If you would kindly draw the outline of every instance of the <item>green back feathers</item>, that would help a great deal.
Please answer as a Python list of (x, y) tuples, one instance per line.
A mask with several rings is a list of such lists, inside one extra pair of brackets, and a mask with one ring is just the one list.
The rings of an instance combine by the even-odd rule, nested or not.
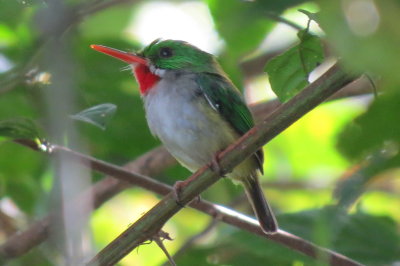
[(252, 128), (254, 124), (251, 114), (244, 102), (240, 93), (231, 83), (231, 82), (222, 76), (208, 73), (199, 74), (196, 81), (197, 81), (212, 107), (216, 110), (232, 125), (239, 135), (242, 135)]
[[(211, 73), (201, 73), (197, 75), (197, 82), (201, 88), (208, 102), (230, 125), (239, 136), (242, 136), (254, 126), (253, 118), (240, 93), (230, 80), (223, 75)], [(255, 155), (260, 171), (263, 172), (263, 150), (258, 150)]]

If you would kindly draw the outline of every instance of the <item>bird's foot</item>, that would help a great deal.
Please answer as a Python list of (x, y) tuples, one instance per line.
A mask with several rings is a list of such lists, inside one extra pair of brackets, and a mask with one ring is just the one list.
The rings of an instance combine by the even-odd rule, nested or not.
[[(186, 181), (177, 181), (173, 186), (173, 191), (175, 200), (177, 204), (178, 205), (183, 208), (185, 207), (185, 204), (183, 204), (180, 195), (182, 190), (187, 184), (189, 180), (184, 180)], [(191, 202), (198, 203), (201, 201), (201, 197), (200, 196), (196, 196)]]
[(186, 186), (186, 185), (185, 181), (177, 181), (173, 186), (173, 192), (175, 200), (177, 204), (178, 205), (183, 208), (186, 206), (181, 202), (180, 194), (182, 189), (182, 188)]
[(222, 177), (226, 177), (225, 174), (225, 172), (223, 170), (220, 166), (219, 160), (218, 155), (219, 157), (219, 153), (216, 153), (213, 157), (210, 163), (209, 164), (210, 169), (215, 172), (220, 176)]

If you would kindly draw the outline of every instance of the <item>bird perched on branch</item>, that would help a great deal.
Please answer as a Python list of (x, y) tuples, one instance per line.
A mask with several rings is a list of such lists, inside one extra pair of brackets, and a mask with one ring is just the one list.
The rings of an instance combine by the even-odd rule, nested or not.
[[(254, 124), (252, 116), (240, 93), (224, 72), (213, 55), (209, 54), (186, 42), (174, 40), (161, 40), (157, 39), (138, 53), (129, 53), (99, 45), (91, 45), (93, 49), (119, 59), (129, 64), (139, 85), (145, 108), (147, 121), (151, 132), (160, 139), (170, 153), (185, 167), (193, 172), (210, 162), (214, 169), (218, 169), (217, 154), (249, 130)], [(276, 232), (278, 227), (273, 213), (265, 198), (259, 182), (259, 177), (263, 172), (263, 150), (258, 151), (234, 168), (227, 176), (243, 185), (263, 231), (270, 234)]]

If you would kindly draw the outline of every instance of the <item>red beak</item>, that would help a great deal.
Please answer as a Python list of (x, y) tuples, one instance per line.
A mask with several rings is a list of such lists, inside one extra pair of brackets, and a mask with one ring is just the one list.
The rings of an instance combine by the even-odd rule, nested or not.
[(100, 45), (90, 45), (91, 48), (95, 50), (111, 56), (123, 61), (129, 64), (136, 63), (137, 63), (148, 66), (146, 59), (135, 54), (126, 52)]

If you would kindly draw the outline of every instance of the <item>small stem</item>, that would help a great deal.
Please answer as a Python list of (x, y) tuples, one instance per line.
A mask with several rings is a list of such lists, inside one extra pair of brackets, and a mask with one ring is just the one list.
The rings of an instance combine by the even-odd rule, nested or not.
[[(185, 251), (195, 244), (195, 242), (207, 235), (215, 228), (219, 221), (215, 218), (211, 220), (209, 224), (207, 224), (205, 228), (200, 232), (194, 235), (187, 240), (186, 241), (186, 242), (182, 244), (180, 249), (174, 254), (173, 258), (175, 258), (175, 259), (180, 256), (180, 255), (185, 253)], [(168, 262), (164, 262), (163, 266), (167, 266)]]
[[(168, 237), (163, 237), (158, 234), (154, 236), (153, 239), (161, 249), (167, 257), (167, 258), (169, 262), (172, 266), (176, 266), (176, 264), (172, 257), (170, 255), (168, 251), (163, 243), (164, 238), (165, 239), (171, 240), (173, 239), (169, 238), (168, 234), (167, 235)], [(165, 234), (164, 231), (163, 233)]]
[(296, 30), (302, 30), (305, 28), (301, 26), (281, 16), (276, 14), (276, 13), (271, 12), (267, 12), (267, 17), (278, 22), (288, 25), (290, 27), (291, 27)]

